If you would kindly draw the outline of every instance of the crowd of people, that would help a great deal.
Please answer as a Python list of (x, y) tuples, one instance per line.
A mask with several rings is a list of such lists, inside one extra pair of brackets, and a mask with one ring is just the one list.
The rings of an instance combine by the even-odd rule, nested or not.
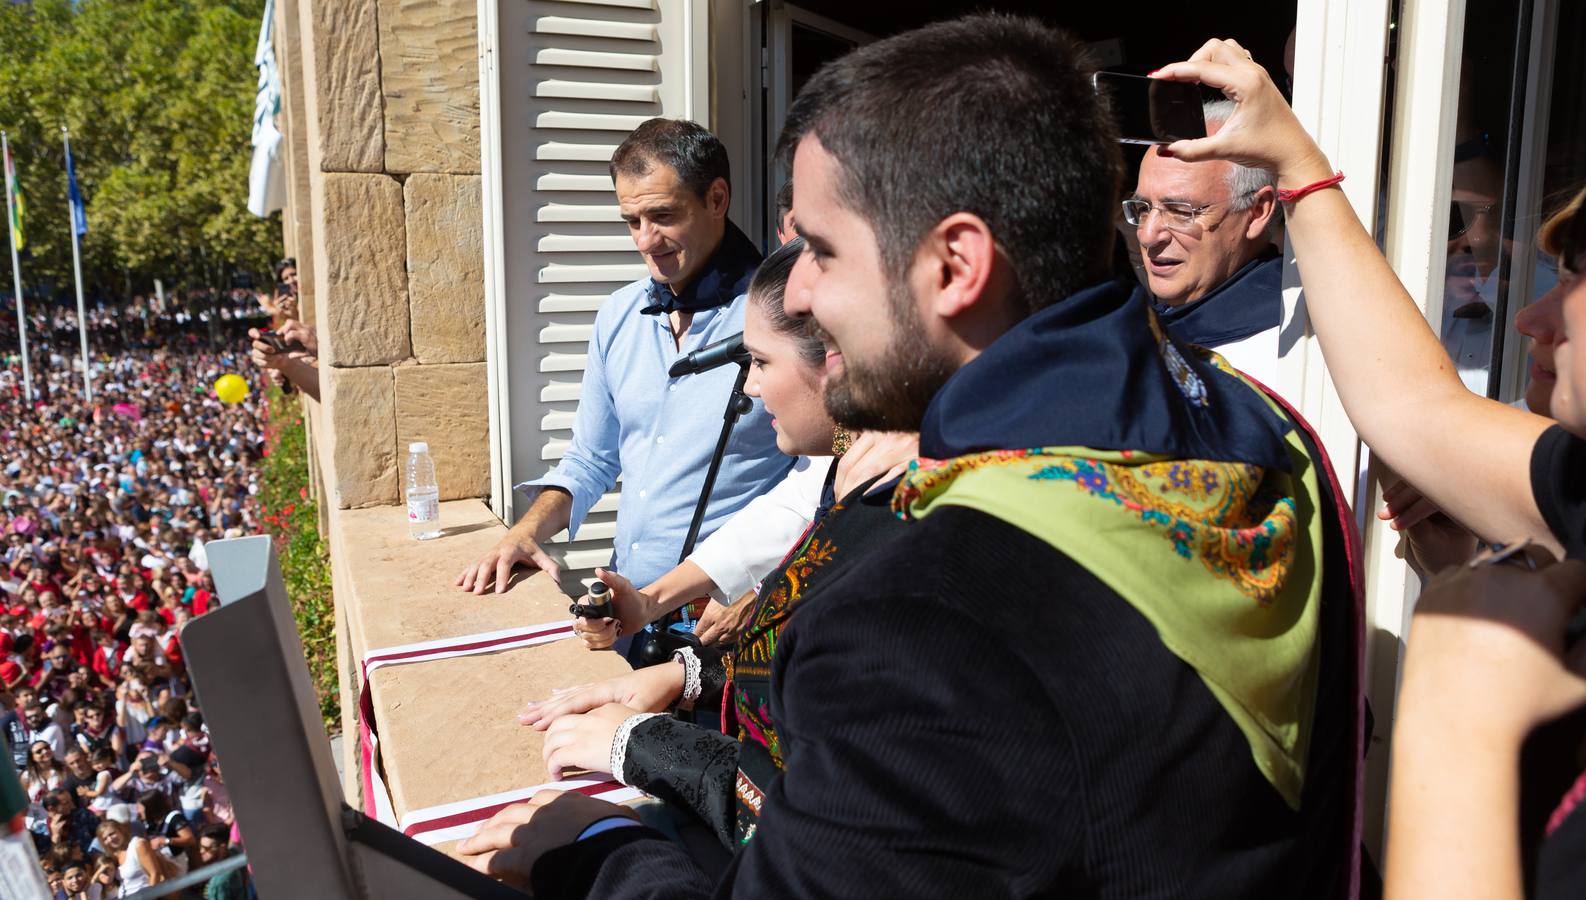
[[(57, 898), (122, 896), (231, 854), (234, 820), (219, 762), (214, 756), (177, 637), (184, 624), (217, 604), (205, 548), (211, 540), (258, 531), (257, 485), (264, 442), (261, 393), (229, 406), (216, 399), (209, 385), (246, 364), (242, 331), (261, 316), (252, 293), (209, 296), (196, 314), (180, 300), (162, 306), (140, 298), (124, 306), (96, 307), (89, 315), (93, 401), (84, 398), (75, 312), (45, 308), (30, 311), (34, 399), (27, 399), (19, 357), (14, 354), (0, 375), (0, 439), (5, 449), (0, 476), (0, 533), (4, 540), (0, 596), (0, 728), (31, 803), (25, 815)], [(242, 898), (244, 876), (238, 873), (211, 887), (207, 896)], [(17, 347), (15, 315), (0, 320), (0, 340)]]
[[(97, 303), (85, 309), (91, 353), (100, 357), (115, 356), (126, 350), (191, 349), (202, 347), (213, 352), (235, 337), (238, 325), (261, 317), (261, 299), (251, 289), (237, 288), (229, 290), (179, 291), (165, 297), (135, 295), (123, 304)], [(80, 369), (78, 316), (74, 306), (29, 304), (25, 309), (35, 362), (54, 370)], [(8, 342), (4, 360), (7, 366), (20, 366), (20, 348), (14, 302), (8, 296), (0, 307), (0, 331)], [(42, 390), (53, 386), (43, 379), (37, 387)]]
[[(792, 179), (778, 209), (784, 246), (764, 259), (727, 218), (732, 182), (723, 144), (696, 123), (655, 118), (634, 129), (610, 160), (617, 202), (650, 275), (610, 295), (597, 314), (570, 447), (552, 472), (517, 486), (531, 502), (503, 539), (456, 577), (463, 591), (509, 591), (516, 566), (557, 571), (551, 535), (574, 535), (597, 499), (623, 479), (612, 565), (595, 573), (609, 590), (574, 605), (586, 645), (626, 652), (634, 673), (529, 699), (520, 720), (541, 732), (548, 774), (605, 770), (650, 798), (630, 808), (550, 789), (500, 810), (457, 850), (479, 870), (547, 898), (752, 896), (1577, 897), (1586, 894), (1585, 728), (1555, 732), (1550, 764), (1520, 768), (1521, 747), (1538, 727), (1586, 708), (1586, 497), (1585, 190), (1556, 205), (1536, 238), (1560, 277), (1519, 319), (1533, 357), (1527, 412), (1473, 393), (1345, 198), (1336, 173), (1266, 72), (1237, 41), (1219, 40), (1151, 75), (1223, 94), (1204, 109), (1208, 136), (1155, 145), (1126, 168), (1110, 103), (1093, 89), (1088, 54), (1070, 35), (1028, 19), (984, 14), (930, 25), (860, 47), (813, 74), (789, 108), (777, 150)], [(1278, 369), (1282, 248), (1297, 260), (1311, 323), (1346, 411), (1377, 460), (1401, 477), (1380, 514), (1408, 533), (1416, 565), (1432, 576), (1416, 610), (1395, 721), (1373, 723), (1363, 692), (1364, 614), (1355, 519), (1314, 432), (1267, 382)], [(752, 404), (727, 446), (699, 545), (675, 566), (736, 368), (671, 375), (674, 359), (741, 332)], [(1388, 844), (1380, 867), (1361, 844), (1363, 765), (1372, 727), (1395, 731)]]

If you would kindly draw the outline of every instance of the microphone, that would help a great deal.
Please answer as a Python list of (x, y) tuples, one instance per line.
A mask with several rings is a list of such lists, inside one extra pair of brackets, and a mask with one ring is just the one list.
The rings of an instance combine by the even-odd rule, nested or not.
[(745, 365), (749, 362), (749, 355), (744, 346), (742, 332), (740, 332), (689, 353), (675, 362), (669, 369), (669, 376), (674, 377), (705, 372), (730, 363)]

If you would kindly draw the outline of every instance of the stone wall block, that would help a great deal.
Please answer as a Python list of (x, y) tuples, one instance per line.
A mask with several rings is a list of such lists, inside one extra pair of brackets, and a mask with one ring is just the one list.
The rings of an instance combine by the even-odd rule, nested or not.
[(322, 226), (324, 253), (318, 264), (324, 267), (325, 296), (318, 299), (321, 318), (318, 327), (325, 361), (334, 366), (367, 366), (394, 363), (411, 357), (407, 291), (405, 218), (401, 183), (382, 175), (328, 174), (323, 176), (324, 215)]
[(465, 8), (443, 0), (379, 0), (380, 69), (384, 103), (385, 169), (393, 173), (433, 172), (480, 173), (480, 108), (478, 74), (477, 17), (471, 4)]
[(415, 173), (403, 185), (406, 210), (407, 261), (413, 354), (422, 363), (484, 362), (485, 356), (483, 243), (480, 177)]
[(318, 322), (315, 292), (312, 202), (310, 193), (309, 112), (305, 90), (299, 0), (282, 0), (276, 5), (277, 21), (275, 45), (285, 91), (282, 100), (282, 113), (278, 120), (285, 136), (283, 147), (287, 176), (287, 203), (282, 215), (287, 255), (296, 257), (299, 279), (299, 309), (305, 323), (312, 326)]
[(489, 496), (490, 456), (486, 365), (482, 363), (453, 364), (400, 366), (395, 369), (396, 395), (396, 451), (404, 461), (410, 441), (426, 441), (436, 465), (442, 500)]
[(392, 368), (387, 366), (352, 368), (321, 368), (325, 397), (323, 411), (324, 439), (329, 441), (335, 475), (333, 493), (334, 502), (341, 508), (394, 504), (399, 500), (400, 483), (398, 468), (405, 458), (398, 459), (394, 439), (396, 432), (395, 387)]
[(378, 0), (312, 0), (310, 7), (313, 26), (313, 62), (321, 172), (381, 172), (385, 158), (384, 117), (382, 107)]

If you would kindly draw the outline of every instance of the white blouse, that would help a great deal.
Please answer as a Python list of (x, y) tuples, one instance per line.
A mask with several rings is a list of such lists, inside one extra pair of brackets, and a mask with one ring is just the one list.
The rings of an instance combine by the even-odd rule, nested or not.
[(700, 567), (718, 587), (711, 597), (728, 606), (752, 589), (780, 563), (811, 522), (819, 505), (826, 477), (835, 461), (832, 456), (800, 457), (786, 477), (769, 491), (755, 498), (697, 546), (688, 559)]

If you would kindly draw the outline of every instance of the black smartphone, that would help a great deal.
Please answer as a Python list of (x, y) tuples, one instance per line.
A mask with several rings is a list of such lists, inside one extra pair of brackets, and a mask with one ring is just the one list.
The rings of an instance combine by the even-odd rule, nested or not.
[(292, 288), (290, 284), (285, 282), (277, 282), (275, 291), (277, 295), (288, 295), (292, 293)]
[(259, 332), (258, 339), (271, 347), (273, 352), (278, 353), (286, 352), (284, 340), (272, 329), (267, 329)]
[(1170, 143), (1177, 140), (1205, 137), (1206, 131), (1200, 87), (1192, 83), (1168, 81), (1110, 72), (1097, 72), (1092, 79), (1095, 90), (1106, 98), (1119, 129), (1121, 142), (1146, 145)]
[(272, 328), (259, 332), (259, 340), (270, 345), (274, 353), (300, 352), (305, 349), (301, 343), (296, 341), (287, 342)]

